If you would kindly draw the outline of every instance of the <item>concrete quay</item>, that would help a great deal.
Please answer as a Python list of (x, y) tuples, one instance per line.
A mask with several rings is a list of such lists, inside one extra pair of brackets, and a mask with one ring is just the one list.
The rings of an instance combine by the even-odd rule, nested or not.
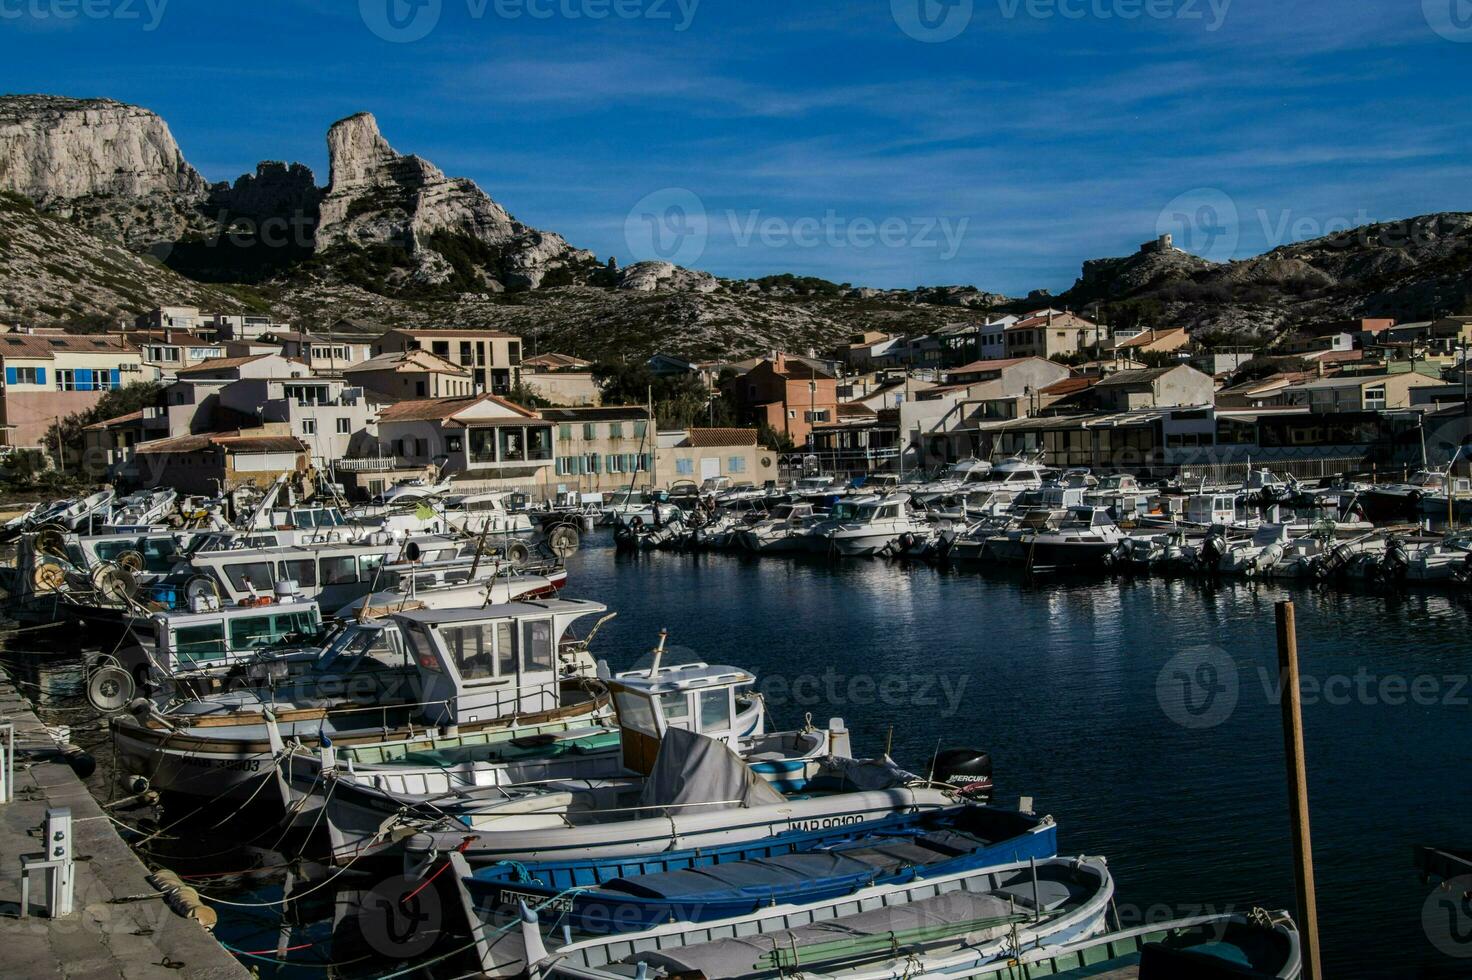
[[(0, 670), (0, 724), (15, 724), (16, 764), (13, 802), (0, 803), (0, 976), (12, 980), (36, 978), (75, 980), (247, 980), (252, 975), (198, 923), (174, 913), (146, 878), (149, 870), (125, 842), (80, 778), (63, 759), (28, 702)], [(30, 892), (30, 917), (20, 918), (21, 854), (38, 854), (44, 849), (40, 834), (47, 808), (69, 807), (72, 815), (75, 893), (73, 914), (59, 919), (46, 918), (46, 875), (34, 874)]]

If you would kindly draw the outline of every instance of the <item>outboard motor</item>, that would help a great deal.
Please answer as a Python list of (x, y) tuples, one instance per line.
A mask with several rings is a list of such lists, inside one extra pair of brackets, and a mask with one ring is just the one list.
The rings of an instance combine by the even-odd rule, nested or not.
[(952, 787), (970, 798), (989, 799), (993, 789), (993, 764), (989, 753), (972, 748), (952, 748), (939, 751), (935, 757), (933, 768), (933, 781)]
[(1214, 572), (1219, 566), (1221, 559), (1226, 553), (1227, 548), (1225, 528), (1220, 525), (1215, 525), (1210, 530), (1202, 542), (1199, 553), (1199, 561), (1203, 569)]
[(1381, 579), (1386, 582), (1400, 582), (1405, 578), (1409, 564), (1409, 558), (1405, 541), (1397, 537), (1391, 537), (1387, 541), (1384, 555), (1380, 565)]

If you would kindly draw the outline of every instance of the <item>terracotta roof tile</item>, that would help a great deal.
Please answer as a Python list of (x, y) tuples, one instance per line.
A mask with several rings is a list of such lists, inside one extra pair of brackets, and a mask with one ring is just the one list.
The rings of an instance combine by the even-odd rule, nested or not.
[(0, 357), (7, 356), (24, 359), (54, 359), (55, 352), (74, 353), (116, 354), (133, 353), (133, 349), (114, 338), (100, 335), (31, 334), (5, 333), (0, 335)]
[(696, 448), (740, 447), (757, 446), (757, 430), (752, 428), (689, 428), (686, 442), (688, 446)]
[(400, 402), (386, 407), (379, 414), (379, 422), (436, 421), (448, 420), (461, 412), (487, 401), (498, 404), (526, 418), (536, 418), (535, 413), (490, 393), (456, 398), (426, 399)]

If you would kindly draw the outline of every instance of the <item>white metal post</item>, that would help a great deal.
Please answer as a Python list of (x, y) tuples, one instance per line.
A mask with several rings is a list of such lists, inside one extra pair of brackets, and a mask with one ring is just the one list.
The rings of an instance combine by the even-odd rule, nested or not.
[(45, 837), (47, 849), (47, 861), (58, 865), (51, 871), (51, 886), (48, 896), (51, 917), (56, 918), (72, 914), (73, 909), (74, 887), (74, 869), (72, 839), (72, 819), (69, 807), (47, 809), (45, 820)]

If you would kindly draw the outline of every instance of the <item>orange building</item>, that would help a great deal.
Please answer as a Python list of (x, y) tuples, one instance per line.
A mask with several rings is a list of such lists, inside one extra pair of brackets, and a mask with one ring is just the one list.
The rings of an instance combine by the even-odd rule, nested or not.
[(809, 360), (780, 353), (760, 361), (748, 373), (729, 380), (727, 384), (744, 422), (759, 425), (765, 424), (778, 433), (784, 433), (798, 448), (807, 445), (814, 424), (832, 423), (837, 417), (837, 382), (833, 376)]

